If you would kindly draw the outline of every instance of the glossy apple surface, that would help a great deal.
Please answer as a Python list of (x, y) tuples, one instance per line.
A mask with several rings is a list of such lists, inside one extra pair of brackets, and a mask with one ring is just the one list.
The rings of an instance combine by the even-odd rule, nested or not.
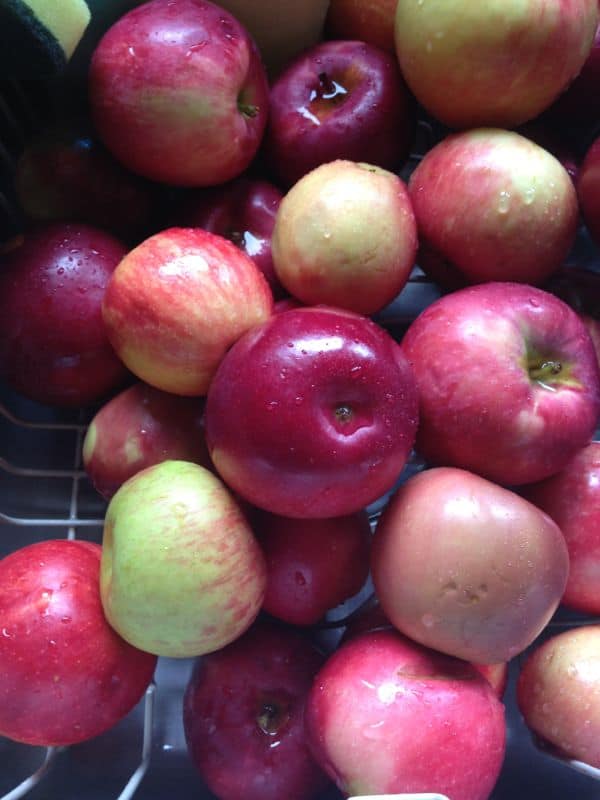
[(462, 467), (502, 484), (515, 485), (541, 480), (562, 469), (577, 450), (591, 441), (600, 414), (600, 380), (593, 342), (578, 314), (560, 299), (540, 289), (510, 282), (492, 282), (456, 291), (432, 303), (408, 328), (401, 345), (417, 379), (420, 399), (420, 419), (416, 447), (430, 464)]
[(224, 648), (197, 661), (184, 695), (183, 722), (190, 757), (211, 791), (221, 800), (282, 800), (312, 800), (327, 786), (328, 780), (308, 751), (303, 720), (305, 699), (315, 675), (325, 660), (311, 642), (295, 630), (257, 621), (241, 639)]
[(557, 523), (565, 538), (569, 552), (570, 564), (569, 579), (562, 600), (563, 604), (571, 608), (591, 614), (600, 614), (600, 587), (597, 580), (600, 569), (600, 441), (596, 441), (581, 449), (559, 473), (539, 483), (523, 487), (523, 495), (550, 516)]
[(337, 159), (365, 162), (395, 171), (407, 157), (414, 135), (415, 123), (413, 103), (399, 71), (396, 59), (390, 54), (359, 41), (327, 41), (309, 49), (290, 64), (271, 86), (269, 119), (263, 150), (272, 171), (282, 184), (289, 187), (303, 175), (321, 164)]
[(102, 311), (108, 335), (117, 353), (137, 377), (156, 388), (175, 394), (192, 396), (205, 394), (218, 364), (234, 341), (247, 330), (269, 318), (273, 308), (273, 297), (265, 278), (247, 255), (225, 238), (198, 228), (170, 228), (150, 237), (128, 253), (115, 270), (104, 297)]
[(2, 618), (0, 645), (0, 735), (32, 745), (57, 746), (77, 743), (96, 736), (117, 724), (140, 700), (153, 676), (156, 658), (129, 645), (114, 632), (105, 619), (100, 601), (99, 578), (101, 549), (99, 545), (82, 541), (50, 540), (28, 545), (15, 551), (0, 561), (0, 614)]
[(409, 179), (409, 192), (418, 226), (420, 243), (419, 264), (427, 273), (430, 260), (442, 260), (455, 267), (468, 284), (496, 280), (539, 284), (562, 264), (574, 243), (578, 221), (577, 195), (570, 176), (558, 160), (545, 149), (517, 133), (495, 129), (477, 129), (449, 136), (426, 153)]
[(243, 26), (228, 12), (207, 0), (151, 0), (126, 13), (104, 34), (92, 56), (89, 75), (89, 94), (91, 113), (97, 131), (108, 149), (129, 169), (155, 181), (182, 186), (210, 186), (230, 180), (244, 171), (255, 155), (263, 136), (268, 112), (268, 83), (256, 46)]
[(355, 39), (363, 41), (388, 52), (395, 53), (394, 29), (397, 0), (331, 0), (326, 17), (326, 32), (330, 38), (351, 40)]
[(591, 50), (598, 22), (598, 0), (583, 0), (577, 3), (547, 2), (543, 0), (526, 0), (520, 3), (501, 0), (477, 4), (464, 0), (424, 2), (417, 0), (399, 0), (396, 11), (395, 40), (398, 59), (405, 79), (418, 100), (437, 119), (452, 128), (469, 128), (486, 125), (510, 128), (535, 117), (548, 107), (579, 73)]
[(325, 519), (298, 519), (283, 517), (265, 512), (256, 512), (250, 521), (266, 560), (268, 577), (263, 609), (274, 617), (294, 625), (311, 625), (317, 623), (326, 613), (360, 591), (368, 576), (371, 532), (368, 516), (365, 512)]
[(315, 757), (345, 795), (391, 795), (406, 793), (439, 792), (455, 800), (487, 800), (496, 782), (504, 759), (505, 737), (504, 708), (488, 683), (471, 665), (422, 647), (396, 632), (382, 631), (361, 635), (344, 644), (328, 660), (316, 677), (308, 697), (305, 716), (310, 747)]
[(221, 363), (208, 393), (206, 411), (207, 442), (212, 461), (228, 485), (253, 505), (281, 515), (302, 518), (322, 518), (355, 513), (383, 494), (395, 483), (411, 451), (417, 425), (417, 399), (413, 376), (399, 347), (389, 334), (366, 317), (325, 307), (306, 307), (279, 314), (241, 338), (230, 350)]
[(582, 215), (589, 231), (596, 244), (600, 243), (600, 136), (592, 142), (585, 155), (578, 177), (577, 190)]
[(547, 640), (533, 651), (522, 666), (517, 685), (517, 700), (526, 723), (536, 734), (556, 748), (562, 756), (581, 761), (600, 769), (600, 625), (591, 625), (565, 631)]
[(82, 451), (84, 468), (97, 491), (109, 500), (125, 481), (143, 469), (166, 460), (181, 460), (194, 462), (209, 468), (210, 462), (205, 441), (203, 414), (205, 402), (197, 398), (187, 398), (169, 394), (142, 383), (136, 383), (111, 399), (97, 412), (86, 431)]
[(292, 295), (308, 305), (324, 304), (348, 309), (366, 315), (371, 315), (392, 301), (406, 284), (414, 265), (417, 243), (417, 228), (411, 202), (404, 182), (396, 174), (371, 165), (342, 160), (337, 160), (320, 166), (305, 175), (289, 190), (278, 209), (273, 234), (273, 255), (275, 270), (280, 281)]
[(377, 526), (371, 551), (371, 570), (376, 592), (383, 610), (395, 627), (422, 644), (469, 661), (493, 664), (507, 661), (528, 647), (546, 625), (559, 604), (566, 585), (569, 565), (566, 544), (559, 528), (548, 516), (518, 495), (472, 473), (454, 468), (433, 468), (410, 478), (390, 500)]
[(81, 406), (100, 400), (123, 384), (128, 374), (110, 344), (102, 317), (101, 306), (109, 280), (127, 249), (121, 242), (103, 231), (83, 224), (49, 223), (27, 233), (22, 242), (4, 257), (0, 274), (0, 376), (16, 391), (40, 403), (55, 406)]
[(260, 609), (266, 585), (266, 569), (263, 555), (237, 502), (218, 478), (201, 466), (181, 461), (166, 461), (138, 473), (120, 488), (109, 503), (104, 526), (100, 585), (103, 608), (110, 623), (127, 641), (149, 652), (171, 657), (192, 657), (216, 650), (237, 638), (252, 624)]

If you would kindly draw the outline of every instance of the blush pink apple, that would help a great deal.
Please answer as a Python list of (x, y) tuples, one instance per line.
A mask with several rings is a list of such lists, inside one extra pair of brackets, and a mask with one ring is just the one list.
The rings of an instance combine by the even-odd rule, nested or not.
[(205, 394), (216, 369), (227, 350), (243, 333), (272, 316), (273, 297), (265, 278), (247, 255), (225, 238), (198, 228), (170, 228), (147, 239), (127, 254), (115, 270), (104, 297), (102, 312), (108, 335), (117, 353), (134, 374), (146, 383), (170, 393), (191, 396)]
[(396, 7), (398, 0), (330, 0), (326, 20), (326, 31), (329, 37), (336, 39), (361, 40), (388, 52), (395, 53), (394, 28)]
[(265, 72), (256, 46), (244, 27), (228, 12), (207, 0), (152, 0), (132, 9), (111, 26), (101, 39), (92, 56), (89, 74), (89, 100), (94, 124), (105, 145), (129, 169), (155, 181), (181, 186), (207, 186), (222, 183), (240, 174), (254, 158), (263, 136), (268, 112), (268, 86)]

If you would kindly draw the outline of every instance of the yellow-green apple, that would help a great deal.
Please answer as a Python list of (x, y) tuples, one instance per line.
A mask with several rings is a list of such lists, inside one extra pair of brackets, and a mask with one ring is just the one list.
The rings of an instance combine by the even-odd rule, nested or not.
[(263, 609), (274, 617), (294, 625), (313, 625), (323, 618), (326, 613), (359, 592), (368, 578), (371, 531), (368, 516), (364, 511), (349, 515), (324, 519), (296, 519), (254, 510), (250, 518), (253, 530), (265, 555), (268, 576)]
[(553, 155), (532, 141), (514, 132), (490, 128), (483, 128), (449, 135), (427, 153), (409, 178), (409, 192), (418, 226), (420, 247), (418, 261), (423, 270), (436, 278), (435, 268), (441, 260), (448, 270), (456, 270), (466, 283), (490, 281), (518, 281), (531, 284), (541, 283), (563, 263), (575, 240), (579, 215), (576, 191), (568, 172)]
[(600, 244), (600, 136), (595, 139), (587, 150), (579, 172), (577, 186), (577, 193), (583, 218), (588, 229), (595, 243)]
[(406, 284), (414, 265), (417, 245), (417, 230), (411, 202), (404, 182), (395, 174), (372, 165), (343, 160), (335, 160), (315, 168), (301, 178), (286, 194), (277, 212), (272, 242), (273, 261), (277, 276), (289, 293), (308, 305), (324, 304), (347, 309), (370, 316), (392, 301)]
[(569, 552), (570, 564), (569, 578), (561, 603), (571, 608), (591, 614), (600, 614), (600, 441), (594, 441), (579, 451), (559, 473), (541, 482), (523, 487), (522, 494), (551, 517), (559, 526), (565, 538)]
[(240, 638), (228, 646), (197, 661), (185, 691), (183, 709), (183, 722), (189, 755), (211, 792), (221, 800), (282, 800), (314, 800), (330, 782), (312, 758), (307, 746), (304, 724), (305, 700), (315, 675), (324, 662), (324, 657), (308, 639), (293, 629), (261, 621), (256, 623)]
[(396, 60), (391, 54), (360, 41), (327, 41), (309, 49), (288, 65), (271, 87), (269, 120), (263, 150), (266, 161), (279, 182), (288, 187), (316, 166), (337, 159), (368, 162), (391, 170), (399, 168), (407, 158), (415, 130), (415, 117), (412, 98), (405, 85)]
[(209, 468), (210, 464), (204, 433), (204, 400), (197, 398), (190, 398), (169, 394), (139, 382), (110, 399), (95, 415), (88, 428), (83, 442), (82, 455), (84, 467), (96, 490), (109, 500), (124, 482), (141, 470), (167, 460), (182, 460), (197, 463)]
[(436, 119), (453, 128), (470, 128), (487, 124), (508, 129), (537, 116), (548, 107), (579, 73), (590, 53), (598, 23), (598, 0), (577, 0), (567, 3), (557, 0), (494, 0), (484, 3), (473, 3), (468, 0), (426, 0), (398, 0), (395, 23), (395, 40), (397, 55), (404, 77), (418, 100)]
[(199, 228), (169, 228), (146, 239), (123, 258), (112, 275), (104, 297), (102, 312), (109, 338), (119, 356), (135, 375), (145, 382), (170, 393), (191, 396), (205, 394), (218, 364), (234, 341), (246, 331), (270, 317), (273, 309), (273, 297), (267, 281), (250, 258), (229, 240)]
[(406, 794), (438, 792), (455, 800), (487, 800), (497, 780), (504, 759), (506, 731), (503, 706), (490, 685), (470, 664), (422, 647), (394, 631), (378, 631), (357, 636), (341, 646), (327, 661), (316, 676), (306, 702), (305, 722), (309, 744), (314, 757), (345, 795), (393, 796)]
[(463, 467), (507, 486), (539, 481), (562, 469), (572, 456), (592, 439), (600, 413), (600, 373), (591, 337), (576, 312), (559, 298), (538, 288), (511, 282), (491, 282), (458, 290), (433, 302), (410, 325), (400, 344), (416, 376), (420, 402), (420, 418), (416, 448), (430, 464)]
[(101, 306), (108, 283), (120, 261), (127, 251), (123, 243), (104, 231), (87, 225), (57, 222), (44, 224), (25, 233), (19, 244), (3, 257), (0, 275), (0, 376), (17, 392), (40, 403), (55, 406), (79, 406), (98, 401), (123, 385), (129, 374), (110, 344), (102, 317)]
[(590, 625), (571, 629), (547, 639), (532, 652), (523, 665), (517, 682), (517, 696), (519, 707), (526, 723), (537, 735), (558, 750), (560, 755), (583, 762), (600, 769), (600, 625)]
[(371, 551), (371, 571), (376, 592), (383, 610), (394, 626), (406, 635), (426, 646), (480, 664), (492, 664), (506, 662), (529, 646), (547, 624), (560, 602), (567, 580), (569, 564), (566, 544), (559, 528), (553, 520), (519, 495), (465, 470), (442, 467), (426, 470), (408, 479), (388, 503), (377, 525)]
[(264, 133), (268, 109), (268, 82), (256, 46), (244, 27), (228, 12), (207, 0), (151, 0), (126, 13), (104, 33), (92, 56), (89, 74), (89, 100), (94, 125), (105, 145), (129, 169), (155, 181), (184, 186), (207, 186), (222, 183), (240, 174), (254, 158)]
[(213, 473), (200, 465), (172, 459), (142, 470), (122, 485), (109, 503), (104, 526), (100, 584), (102, 602), (108, 622), (128, 641), (141, 649), (160, 655), (175, 657), (193, 657), (217, 650), (237, 638), (252, 624), (260, 609), (266, 585), (266, 569), (263, 554), (239, 505), (227, 488)]
[(413, 375), (399, 346), (388, 333), (368, 318), (349, 312), (324, 306), (299, 308), (276, 315), (237, 341), (223, 359), (208, 392), (206, 410), (206, 434), (211, 460), (227, 484), (253, 505), (283, 516), (310, 518), (341, 516), (358, 511), (388, 491), (402, 472), (413, 445), (417, 423), (417, 396)]
[(332, 38), (349, 40), (354, 39), (361, 40), (387, 51), (395, 53), (394, 29), (397, 0), (351, 0), (331, 0), (327, 13), (325, 29), (328, 36)]
[(137, 704), (152, 679), (157, 658), (133, 647), (118, 636), (105, 619), (100, 601), (99, 582), (101, 547), (95, 543), (63, 539), (37, 542), (14, 551), (0, 561), (0, 614), (2, 621), (0, 640), (0, 735), (32, 745), (60, 746), (78, 743), (96, 736), (113, 727)]

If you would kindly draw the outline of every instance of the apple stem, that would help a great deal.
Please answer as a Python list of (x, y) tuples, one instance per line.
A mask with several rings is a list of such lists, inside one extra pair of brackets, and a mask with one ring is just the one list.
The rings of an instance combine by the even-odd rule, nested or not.
[(529, 371), (530, 379), (543, 383), (559, 374), (562, 370), (562, 366), (561, 362), (552, 360), (547, 360), (530, 367)]

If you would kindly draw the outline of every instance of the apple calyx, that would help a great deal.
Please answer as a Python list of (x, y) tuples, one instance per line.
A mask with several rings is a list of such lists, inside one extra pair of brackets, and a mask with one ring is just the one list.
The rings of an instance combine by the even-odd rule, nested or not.
[(529, 364), (528, 370), (530, 379), (543, 385), (547, 385), (553, 381), (563, 371), (563, 367), (560, 361), (550, 359), (548, 360), (541, 360)]
[(244, 90), (242, 90), (238, 96), (237, 103), (237, 107), (241, 114), (249, 118), (254, 118), (259, 114), (260, 110), (259, 106), (250, 102), (246, 99)]
[(354, 415), (352, 409), (349, 405), (345, 404), (341, 404), (336, 407), (334, 412), (336, 419), (339, 423), (343, 425), (347, 424), (352, 421)]
[(256, 718), (257, 724), (260, 730), (265, 734), (269, 736), (276, 736), (290, 719), (290, 711), (286, 704), (282, 703), (279, 699), (265, 697), (261, 700)]

